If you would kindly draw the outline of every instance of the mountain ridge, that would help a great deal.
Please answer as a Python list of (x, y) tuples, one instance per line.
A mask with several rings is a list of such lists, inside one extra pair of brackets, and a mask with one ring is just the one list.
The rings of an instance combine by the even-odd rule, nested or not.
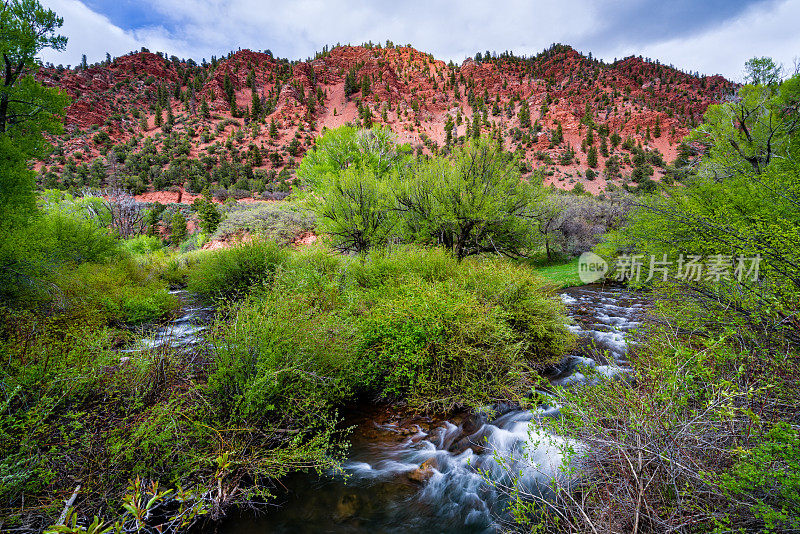
[[(385, 124), (417, 152), (441, 151), (479, 131), (503, 140), (505, 148), (519, 153), (526, 174), (539, 167), (548, 185), (569, 190), (579, 183), (593, 193), (670, 174), (666, 164), (678, 156), (680, 141), (700, 119), (707, 106), (732, 95), (738, 85), (718, 75), (699, 77), (634, 55), (609, 64), (583, 55), (566, 45), (554, 45), (532, 58), (504, 54), (487, 59), (480, 54), (456, 66), (408, 46), (347, 46), (325, 49), (312, 60), (295, 62), (244, 49), (202, 65), (142, 50), (97, 65), (68, 69), (46, 66), (36, 74), (45, 85), (60, 87), (74, 99), (65, 115), (65, 134), (52, 138), (55, 153), (37, 165), (43, 185), (67, 188), (118, 184), (137, 193), (171, 187), (237, 189), (254, 194), (285, 187), (299, 161), (323, 130), (347, 123), (362, 126)], [(129, 155), (148, 152), (146, 165)]]

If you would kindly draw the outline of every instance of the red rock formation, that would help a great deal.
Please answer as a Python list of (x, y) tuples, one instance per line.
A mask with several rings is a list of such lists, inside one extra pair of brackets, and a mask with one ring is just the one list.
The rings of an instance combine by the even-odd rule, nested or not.
[[(100, 156), (102, 150), (83, 129), (107, 131), (113, 143), (125, 142), (141, 135), (154, 138), (158, 131), (153, 114), (159, 86), (173, 98), (177, 87), (182, 100), (172, 102), (176, 133), (192, 133), (189, 157), (198, 159), (208, 155), (213, 144), (233, 142), (242, 163), (253, 145), (265, 154), (259, 169), (279, 171), (287, 165), (294, 165), (323, 128), (359, 121), (358, 105), (369, 109), (373, 123), (385, 123), (397, 134), (398, 140), (429, 150), (444, 145), (446, 117), (462, 116), (463, 122), (454, 132), (463, 137), (479, 113), (483, 131), (501, 131), (506, 147), (521, 152), (532, 168), (542, 165), (544, 152), (554, 161), (546, 165), (554, 173), (550, 180), (559, 187), (571, 188), (576, 181), (584, 181), (591, 190), (600, 190), (606, 181), (586, 182), (584, 164), (560, 165), (559, 157), (572, 149), (581, 163), (587, 161), (581, 145), (587, 133), (586, 116), (594, 123), (648, 148), (659, 150), (668, 161), (675, 157), (677, 143), (701, 117), (707, 106), (734, 92), (736, 85), (719, 76), (697, 77), (634, 56), (608, 65), (592, 60), (567, 47), (557, 46), (533, 58), (523, 59), (507, 56), (480, 62), (468, 58), (460, 66), (447, 64), (410, 47), (339, 46), (308, 62), (293, 63), (261, 53), (243, 49), (212, 65), (198, 65), (146, 52), (133, 53), (116, 59), (109, 65), (94, 66), (85, 70), (41, 69), (39, 76), (45, 84), (59, 87), (74, 98), (66, 113), (66, 134), (52, 140), (62, 146), (65, 158), (80, 150), (87, 161)], [(258, 132), (246, 130), (242, 116), (253, 103), (249, 76), (258, 95), (275, 106)], [(240, 115), (236, 125), (217, 130), (219, 119), (232, 118), (224, 77), (230, 77)], [(518, 113), (522, 105), (528, 105), (532, 123), (538, 122), (543, 130), (537, 135), (520, 135)], [(344, 93), (345, 76), (353, 70), (359, 87), (348, 99)], [(551, 147), (549, 138), (561, 124), (565, 143)], [(200, 103), (204, 98), (214, 116), (206, 119), (199, 116)], [(298, 155), (293, 158), (285, 152), (296, 137), (299, 142)], [(273, 140), (269, 135), (269, 123), (274, 120), (279, 126), (279, 136)], [(370, 88), (366, 95), (361, 90), (365, 77)], [(601, 156), (597, 170), (602, 171), (605, 158)], [(63, 164), (50, 162), (56, 172)], [(472, 109), (467, 98), (479, 102)], [(205, 133), (202, 142), (196, 136), (201, 130)], [(662, 136), (654, 137), (657, 124)], [(266, 157), (276, 152), (279, 159)]]

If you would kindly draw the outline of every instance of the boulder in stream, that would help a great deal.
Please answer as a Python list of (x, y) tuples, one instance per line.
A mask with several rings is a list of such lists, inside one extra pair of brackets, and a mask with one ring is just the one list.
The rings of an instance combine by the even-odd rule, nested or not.
[(435, 457), (432, 457), (422, 463), (420, 467), (410, 472), (408, 475), (409, 480), (419, 484), (423, 484), (433, 476), (434, 470), (438, 468), (438, 462)]

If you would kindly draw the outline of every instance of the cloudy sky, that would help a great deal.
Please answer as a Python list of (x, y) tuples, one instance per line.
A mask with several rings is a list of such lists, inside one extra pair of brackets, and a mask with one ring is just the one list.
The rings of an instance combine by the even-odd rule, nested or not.
[(397, 44), (409, 44), (440, 59), (459, 62), (479, 51), (512, 51), (518, 55), (536, 53), (557, 41), (610, 61), (633, 54), (654, 58), (683, 69), (709, 74), (720, 73), (734, 80), (741, 80), (743, 63), (752, 56), (772, 56), (789, 70), (800, 55), (800, 0), (456, 0), (297, 0), (280, 2), (269, 0), (40, 0), (64, 18), (63, 32), (70, 40), (64, 53), (42, 52), (43, 61), (75, 65), (85, 53), (90, 63), (104, 59), (107, 51), (115, 57), (143, 47), (198, 61), (241, 48), (269, 50), (281, 57), (304, 60), (326, 44), (392, 41)]

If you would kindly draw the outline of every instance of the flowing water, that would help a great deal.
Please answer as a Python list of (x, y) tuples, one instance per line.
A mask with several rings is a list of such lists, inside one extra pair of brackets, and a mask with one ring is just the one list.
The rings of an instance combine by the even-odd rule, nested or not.
[(178, 299), (180, 307), (180, 315), (170, 322), (145, 329), (147, 333), (134, 344), (121, 352), (133, 352), (156, 349), (162, 347), (169, 347), (181, 349), (190, 348), (202, 342), (202, 333), (213, 318), (214, 308), (206, 305), (200, 301), (198, 297), (184, 290), (175, 290), (170, 292)]
[[(494, 406), (491, 419), (481, 414), (455, 417), (446, 422), (422, 418), (402, 420), (392, 412), (373, 407), (352, 415), (348, 422), (356, 426), (344, 472), (326, 475), (298, 474), (283, 480), (284, 490), (276, 490), (278, 506), (259, 516), (234, 519), (222, 526), (221, 531), (227, 534), (284, 533), (474, 533), (495, 532), (507, 516), (504, 492), (497, 489), (517, 482), (527, 490), (546, 496), (551, 478), (558, 475), (562, 459), (559, 438), (546, 433), (534, 422), (559, 415), (557, 406), (542, 405), (533, 410), (522, 410), (507, 406)], [(579, 348), (551, 370), (548, 375), (554, 385), (573, 385), (596, 379), (598, 373), (607, 376), (625, 375), (627, 366), (628, 332), (640, 324), (646, 303), (641, 296), (616, 288), (596, 285), (565, 290), (559, 295), (568, 308), (572, 323), (568, 327), (580, 337)], [(502, 468), (495, 457), (503, 457), (511, 469)], [(510, 480), (508, 471), (521, 474), (517, 481)], [(496, 486), (487, 484), (484, 477), (496, 482)]]

